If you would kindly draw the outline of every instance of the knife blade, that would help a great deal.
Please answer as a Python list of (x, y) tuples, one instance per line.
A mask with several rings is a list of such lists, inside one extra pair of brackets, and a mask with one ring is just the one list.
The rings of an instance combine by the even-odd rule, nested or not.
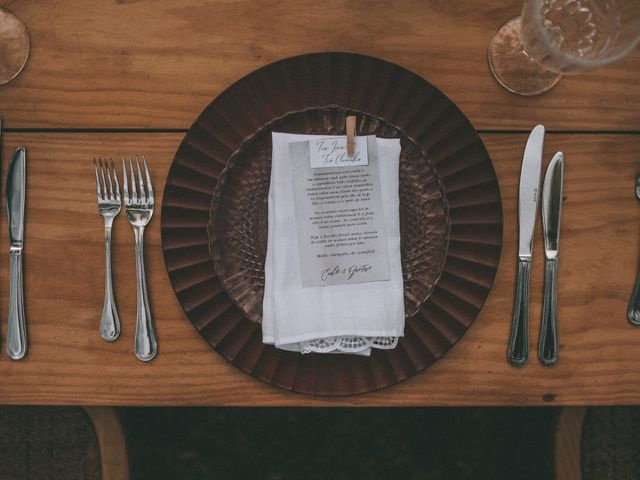
[(528, 331), (529, 289), (534, 227), (536, 220), (543, 147), (544, 141), (544, 126), (538, 124), (531, 132), (527, 141), (524, 152), (520, 179), (518, 216), (519, 214), (519, 243), (514, 310), (507, 356), (510, 363), (515, 366), (520, 366), (526, 364), (528, 357), (529, 344)]
[(548, 166), (543, 183), (542, 202), (542, 217), (545, 253), (545, 273), (542, 320), (538, 350), (539, 359), (543, 365), (552, 365), (556, 363), (558, 358), (557, 304), (557, 269), (562, 201), (563, 195), (564, 157), (563, 152), (557, 152)]
[(22, 264), (22, 256), (24, 240), (25, 197), (26, 179), (26, 147), (19, 147), (14, 154), (7, 173), (6, 198), (10, 245), (9, 252), (10, 260), (8, 329), (7, 336), (7, 353), (12, 359), (17, 360), (25, 357), (27, 346), (26, 323), (24, 308)]

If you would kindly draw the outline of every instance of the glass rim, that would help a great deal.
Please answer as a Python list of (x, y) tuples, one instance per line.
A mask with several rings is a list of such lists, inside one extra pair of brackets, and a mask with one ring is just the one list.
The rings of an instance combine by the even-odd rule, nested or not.
[[(640, 43), (640, 30), (632, 42), (615, 55), (600, 59), (591, 60), (578, 57), (568, 53), (557, 47), (556, 43), (552, 39), (547, 30), (543, 24), (542, 14), (540, 8), (533, 8), (532, 18), (541, 34), (548, 49), (556, 56), (561, 58), (566, 64), (580, 67), (584, 69), (592, 69), (612, 63), (624, 57)], [(523, 14), (527, 2), (531, 2), (536, 6), (540, 6), (543, 0), (525, 0), (523, 7)]]
[(30, 54), (31, 45), (31, 41), (28, 29), (24, 23), (14, 12), (10, 10), (6, 7), (0, 5), (0, 13), (4, 13), (12, 17), (16, 20), (24, 34), (24, 37), (26, 41), (26, 52), (23, 60), (20, 66), (13, 75), (9, 78), (5, 80), (0, 80), (0, 86), (6, 85), (20, 75), (20, 74), (24, 69), (28, 61)]

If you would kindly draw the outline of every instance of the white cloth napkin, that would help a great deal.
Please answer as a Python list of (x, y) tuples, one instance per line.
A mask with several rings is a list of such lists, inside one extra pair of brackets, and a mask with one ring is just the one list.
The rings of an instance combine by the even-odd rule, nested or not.
[(303, 288), (299, 261), (297, 232), (295, 223), (293, 181), (289, 165), (289, 143), (332, 137), (277, 133), (272, 134), (273, 149), (270, 188), (268, 200), (268, 241), (265, 268), (265, 292), (263, 304), (263, 342), (283, 349), (297, 351), (340, 352), (369, 354), (371, 348), (393, 348), (404, 332), (404, 315), (403, 284), (400, 251), (399, 211), (399, 166), (400, 144), (398, 139), (376, 139), (379, 161), (381, 194), (387, 244), (390, 280), (355, 284)]

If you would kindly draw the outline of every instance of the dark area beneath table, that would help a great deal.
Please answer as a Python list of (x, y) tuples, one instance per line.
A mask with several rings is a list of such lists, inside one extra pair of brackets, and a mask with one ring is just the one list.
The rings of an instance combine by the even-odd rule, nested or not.
[(212, 479), (260, 479), (277, 480), (300, 479), (386, 479), (390, 478), (442, 480), (471, 479), (527, 479), (544, 480), (553, 478), (553, 432), (559, 408), (451, 408), (361, 409), (253, 408), (121, 408), (118, 412), (124, 424), (132, 480), (155, 479), (182, 479), (189, 480)]

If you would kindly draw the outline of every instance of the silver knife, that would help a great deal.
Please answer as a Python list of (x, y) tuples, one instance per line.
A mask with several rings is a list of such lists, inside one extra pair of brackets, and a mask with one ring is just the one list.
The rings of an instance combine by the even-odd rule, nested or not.
[(540, 361), (545, 365), (552, 365), (556, 363), (558, 358), (557, 304), (557, 269), (560, 227), (563, 192), (564, 157), (562, 152), (557, 152), (549, 164), (543, 183), (542, 200), (542, 217), (545, 253), (545, 275), (542, 318), (538, 351)]
[(511, 332), (508, 349), (508, 360), (512, 365), (519, 366), (527, 363), (529, 346), (528, 321), (530, 272), (532, 254), (533, 236), (538, 204), (540, 175), (545, 131), (543, 125), (537, 125), (532, 131), (526, 143), (521, 171), (519, 193), (519, 244), (517, 274), (515, 298)]
[(23, 295), (22, 253), (24, 240), (25, 193), (26, 171), (26, 147), (19, 147), (14, 154), (9, 167), (7, 175), (6, 196), (10, 246), (9, 310), (8, 317), (7, 352), (12, 359), (17, 360), (25, 356), (27, 348), (27, 339)]

